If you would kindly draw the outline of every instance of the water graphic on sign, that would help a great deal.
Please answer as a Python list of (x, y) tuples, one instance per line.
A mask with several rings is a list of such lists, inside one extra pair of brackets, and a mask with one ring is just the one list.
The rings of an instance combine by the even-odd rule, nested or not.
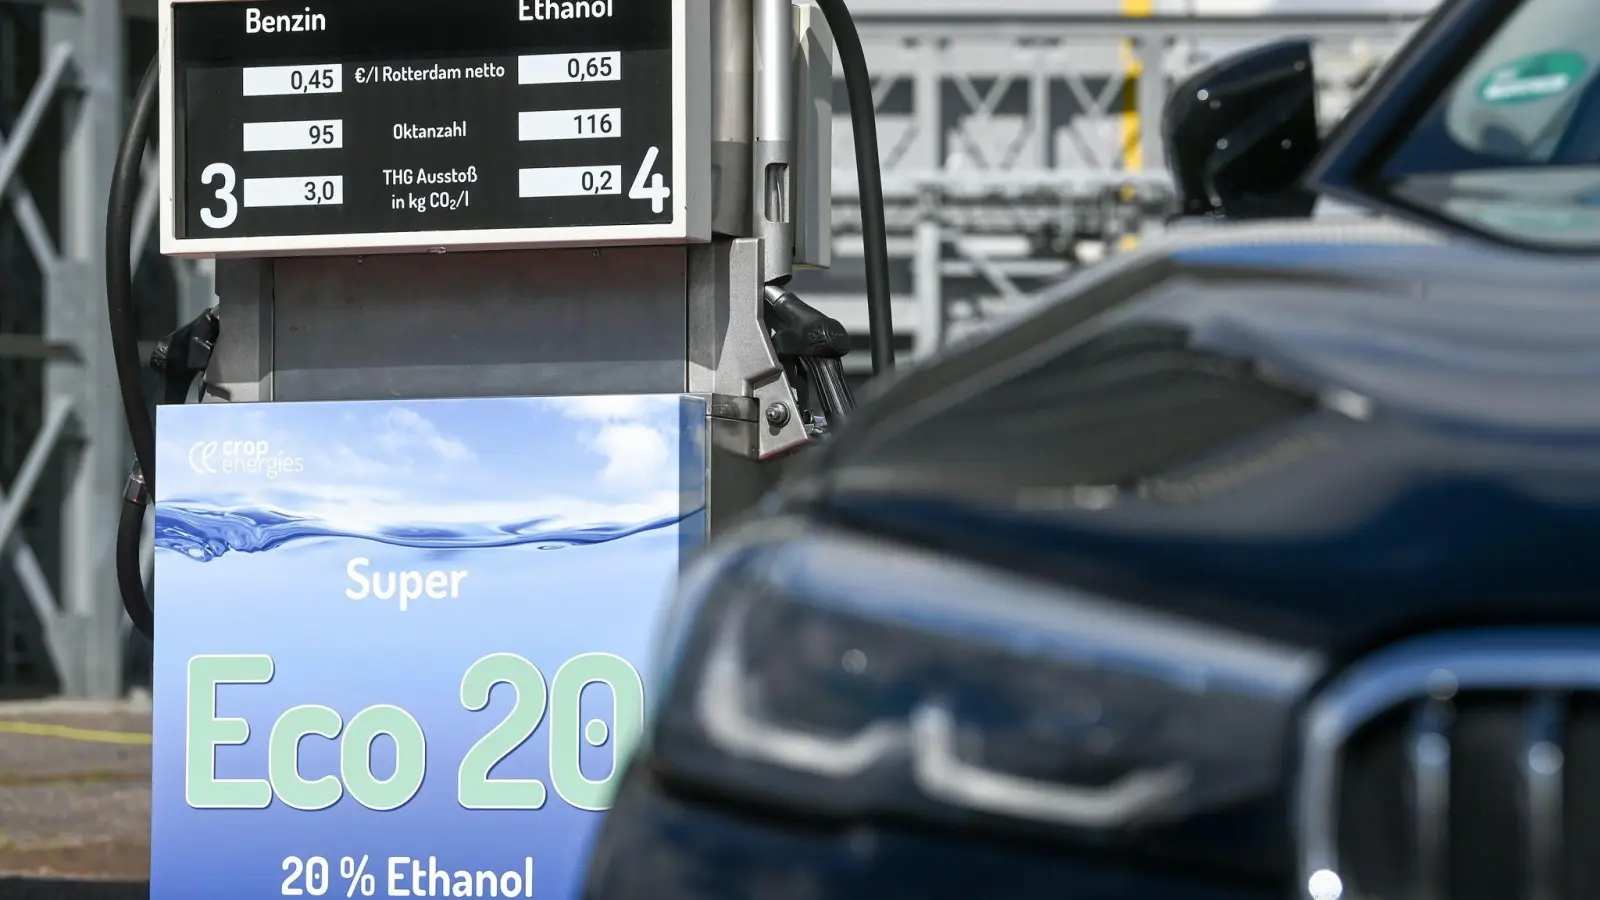
[(344, 538), (371, 541), (397, 547), (431, 550), (463, 550), (505, 548), (535, 544), (551, 547), (601, 544), (677, 525), (700, 509), (638, 522), (607, 522), (579, 525), (563, 525), (554, 517), (540, 517), (518, 522), (477, 525), (453, 523), (407, 523), (373, 529), (358, 529), (271, 507), (218, 508), (197, 503), (171, 502), (159, 506), (153, 537), (157, 548), (175, 551), (202, 563), (231, 552), (246, 553), (265, 552), (296, 541), (332, 538)]

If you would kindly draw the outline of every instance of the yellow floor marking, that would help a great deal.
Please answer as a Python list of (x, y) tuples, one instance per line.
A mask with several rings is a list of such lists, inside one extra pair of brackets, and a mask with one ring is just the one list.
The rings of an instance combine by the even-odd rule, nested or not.
[(0, 721), (0, 734), (15, 734), (62, 739), (83, 742), (130, 745), (149, 745), (152, 740), (151, 734), (79, 728), (68, 726), (12, 721)]

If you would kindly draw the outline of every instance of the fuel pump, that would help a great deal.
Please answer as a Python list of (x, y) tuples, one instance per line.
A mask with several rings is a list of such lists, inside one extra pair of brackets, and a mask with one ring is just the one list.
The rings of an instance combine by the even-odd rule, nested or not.
[[(160, 53), (141, 83), (114, 177), (107, 222), (108, 315), (134, 455), (116, 551), (124, 606), (156, 646), (152, 898), (203, 896), (226, 880), (229, 896), (535, 896), (574, 896), (586, 844), (639, 735), (649, 698), (649, 636), (683, 556), (761, 495), (787, 459), (847, 421), (854, 404), (841, 364), (850, 336), (789, 287), (795, 268), (830, 266), (829, 182), (834, 62), (845, 74), (861, 192), (873, 372), (893, 367), (885, 227), (870, 83), (858, 34), (842, 0), (160, 0)], [(160, 151), (162, 253), (216, 260), (218, 302), (140, 361), (131, 318), (129, 248), (142, 155), (152, 137)], [(154, 603), (141, 578), (140, 533), (154, 507)], [(139, 386), (144, 364), (161, 377), (154, 412)]]

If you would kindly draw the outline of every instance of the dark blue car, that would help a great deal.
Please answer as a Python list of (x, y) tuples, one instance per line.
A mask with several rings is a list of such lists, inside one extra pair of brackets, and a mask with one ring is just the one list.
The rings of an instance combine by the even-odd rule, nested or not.
[[(590, 866), (587, 900), (903, 898), (1589, 900), (1600, 896), (1600, 5), (1596, 0), (1450, 0), (1424, 27), (1331, 136), (1316, 135), (1308, 54), (1292, 41), (1249, 53), (1199, 75), (1174, 95), (1173, 149), (1188, 215), (1217, 219), (1086, 271), (1030, 318), (901, 376), (790, 476), (754, 521), (722, 535), (685, 579), (668, 633), (649, 738), (631, 766)], [(1335, 223), (1312, 215), (1321, 197), (1365, 206), (1373, 217)]]

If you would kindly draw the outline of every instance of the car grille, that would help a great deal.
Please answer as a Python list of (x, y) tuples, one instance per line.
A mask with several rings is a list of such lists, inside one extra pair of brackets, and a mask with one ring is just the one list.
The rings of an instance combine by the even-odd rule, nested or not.
[(1307, 714), (1299, 795), (1302, 895), (1317, 900), (1585, 900), (1600, 898), (1600, 632), (1551, 630), (1483, 632), (1432, 637), (1391, 648), (1353, 667), (1317, 698)]

